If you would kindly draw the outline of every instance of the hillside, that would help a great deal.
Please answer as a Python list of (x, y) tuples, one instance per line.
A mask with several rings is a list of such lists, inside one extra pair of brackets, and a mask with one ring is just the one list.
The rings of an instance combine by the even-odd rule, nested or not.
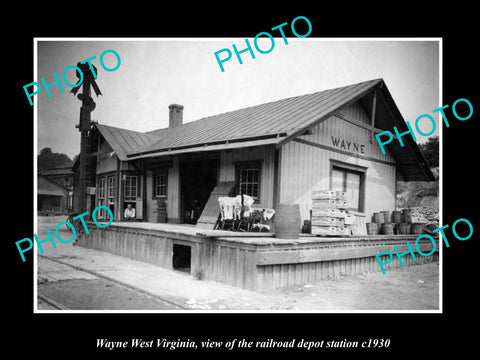
[(409, 182), (398, 181), (397, 183), (396, 206), (397, 210), (401, 210), (405, 208), (411, 208), (425, 217), (428, 222), (438, 223), (439, 219), (438, 213), (439, 209), (439, 185), (438, 181), (439, 175), (439, 167), (430, 168), (434, 174), (437, 181), (431, 182), (419, 182), (415, 181)]
[(37, 163), (38, 171), (48, 170), (64, 166), (72, 166), (72, 160), (66, 155), (62, 153), (54, 153), (50, 147), (44, 147), (37, 156)]

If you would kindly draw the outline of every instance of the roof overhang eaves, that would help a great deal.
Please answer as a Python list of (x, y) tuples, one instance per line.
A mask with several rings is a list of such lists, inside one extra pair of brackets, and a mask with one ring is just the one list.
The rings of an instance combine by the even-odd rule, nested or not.
[(191, 147), (171, 149), (163, 149), (152, 152), (128, 155), (127, 161), (156, 157), (168, 156), (191, 153), (198, 152), (220, 151), (225, 150), (229, 150), (259, 146), (265, 146), (269, 145), (276, 146), (282, 137), (279, 136), (263, 139), (249, 140), (238, 142), (224, 142), (216, 144), (203, 144)]
[[(407, 130), (407, 126), (388, 89), (382, 79), (378, 79), (363, 91), (348, 99), (343, 102), (337, 107), (321, 115), (301, 128), (293, 132), (281, 140), (276, 146), (280, 147), (300, 136), (307, 130), (312, 128), (325, 121), (335, 114), (341, 108), (348, 106), (374, 91), (377, 90), (385, 104), (392, 120), (392, 127), (396, 126), (403, 131)], [(406, 181), (436, 181), (435, 177), (429, 167), (427, 166), (426, 161), (417, 144), (410, 138), (403, 139), (406, 146), (401, 148), (397, 145), (390, 144), (394, 149), (389, 150), (397, 163), (397, 167), (401, 167), (400, 171), (404, 177), (409, 179)]]
[[(401, 146), (394, 142), (388, 145), (387, 149), (389, 149), (396, 161), (400, 163), (405, 162), (402, 158), (406, 156), (401, 154), (407, 153), (409, 158), (412, 159), (415, 165), (409, 164), (405, 167), (409, 168), (416, 167), (419, 172), (423, 174), (423, 178), (415, 176), (407, 176), (412, 179), (408, 181), (436, 181), (435, 177), (427, 164), (426, 160), (415, 141), (409, 137), (402, 139), (405, 145)], [(383, 84), (380, 88), (379, 94), (386, 107), (387, 111), (393, 122), (392, 127), (396, 126), (402, 133), (408, 130), (407, 125), (397, 106), (385, 84)]]

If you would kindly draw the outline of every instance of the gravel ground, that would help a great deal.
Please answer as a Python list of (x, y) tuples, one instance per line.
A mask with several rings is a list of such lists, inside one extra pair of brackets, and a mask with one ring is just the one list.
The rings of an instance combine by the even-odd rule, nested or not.
[[(270, 292), (281, 300), (276, 306), (281, 309), (304, 310), (439, 310), (439, 266), (437, 262), (427, 264), (388, 270), (385, 275), (381, 273), (365, 273), (337, 279), (325, 280), (316, 283), (277, 290)], [(268, 295), (270, 291), (263, 294)]]
[[(273, 310), (310, 312), (319, 311), (420, 310), (439, 310), (439, 267), (438, 262), (388, 270), (384, 276), (381, 272), (358, 274), (335, 279), (323, 280), (315, 283), (259, 292), (249, 291), (207, 280), (196, 280), (193, 276), (125, 258), (108, 253), (66, 244), (58, 244), (58, 248), (45, 250), (45, 256), (53, 260), (57, 259), (69, 265), (95, 272), (157, 295), (186, 305), (193, 310), (227, 310), (268, 311)], [(65, 220), (64, 217), (43, 217), (38, 220), (39, 235), (45, 234), (45, 228), (54, 229), (57, 222)]]

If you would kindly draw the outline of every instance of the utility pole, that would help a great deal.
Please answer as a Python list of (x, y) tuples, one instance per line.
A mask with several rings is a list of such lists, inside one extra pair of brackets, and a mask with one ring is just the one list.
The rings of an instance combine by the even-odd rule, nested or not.
[[(91, 96), (91, 91), (90, 87), (92, 86), (97, 96), (102, 95), (95, 81), (97, 74), (97, 69), (92, 64), (93, 72), (88, 63), (77, 63), (77, 67), (83, 72), (83, 92), (77, 95), (77, 98), (82, 101), (82, 105), (80, 109), (80, 121), (76, 128), (78, 128), (81, 134), (79, 161), (79, 184), (78, 189), (79, 195), (77, 196), (78, 204), (76, 208), (79, 213), (83, 213), (87, 211), (87, 184), (89, 185), (89, 171), (87, 171), (87, 154), (89, 147), (88, 133), (91, 127), (91, 113), (95, 108), (96, 105)], [(75, 96), (81, 86), (73, 87), (71, 91)], [(79, 79), (79, 83), (82, 79), (82, 75), (77, 70), (77, 76)]]

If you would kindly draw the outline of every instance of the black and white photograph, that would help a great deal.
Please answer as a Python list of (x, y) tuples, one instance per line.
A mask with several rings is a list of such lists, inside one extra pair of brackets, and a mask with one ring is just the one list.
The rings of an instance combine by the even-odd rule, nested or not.
[[(39, 311), (61, 310), (260, 311), (441, 311), (439, 233), (439, 132), (437, 128), (440, 107), (441, 39), (325, 39), (265, 36), (249, 39), (37, 39), (38, 74), (44, 74), (37, 96), (37, 222), (39, 239), (48, 239), (47, 227), (54, 236), (37, 247), (37, 294)], [(52, 85), (55, 72), (65, 77)], [(90, 59), (74, 68), (66, 66)]]
[(3, 208), (5, 229), (4, 308), (9, 314), (5, 350), (32, 350), (33, 356), (54, 358), (69, 356), (158, 358), (222, 355), (293, 355), (301, 357), (384, 356), (434, 357), (446, 353), (466, 354), (475, 347), (475, 324), (478, 224), (476, 171), (478, 99), (473, 10), (460, 3), (421, 9), (418, 4), (332, 4), (338, 6), (277, 4), (263, 9), (245, 4), (201, 5), (197, 9), (189, 4), (111, 4), (105, 13), (99, 4), (78, 3), (73, 11), (40, 4), (16, 13), (16, 27), (5, 26), (4, 71), (7, 75), (4, 128), (4, 186)]

